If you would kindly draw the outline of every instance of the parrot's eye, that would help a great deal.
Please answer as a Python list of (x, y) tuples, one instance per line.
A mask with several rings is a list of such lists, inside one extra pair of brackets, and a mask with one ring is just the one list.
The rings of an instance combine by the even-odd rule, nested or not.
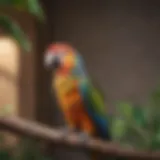
[(55, 56), (53, 63), (53, 67), (56, 68), (58, 68), (60, 65), (60, 60), (58, 56)]

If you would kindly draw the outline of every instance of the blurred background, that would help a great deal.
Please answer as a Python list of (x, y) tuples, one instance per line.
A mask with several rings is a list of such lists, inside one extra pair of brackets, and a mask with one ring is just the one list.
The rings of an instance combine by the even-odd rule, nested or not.
[[(62, 1), (44, 1), (43, 5), (45, 8), (47, 16), (47, 25), (40, 28), (40, 32), (38, 33), (40, 42), (37, 42), (37, 54), (35, 54), (35, 62), (36, 60), (35, 71), (36, 75), (33, 73), (36, 78), (36, 86), (35, 91), (37, 108), (36, 113), (38, 113), (37, 118), (46, 121), (51, 122), (53, 117), (52, 112), (49, 112), (53, 103), (50, 92), (50, 74), (43, 68), (43, 53), (48, 44), (54, 41), (65, 41), (69, 42), (78, 49), (83, 56), (86, 63), (86, 66), (92, 76), (98, 83), (103, 90), (110, 110), (113, 110), (113, 102), (120, 99), (134, 101), (138, 103), (142, 103), (146, 102), (148, 95), (159, 82), (160, 66), (159, 60), (160, 56), (159, 51), (159, 42), (160, 38), (159, 34), (160, 20), (160, 15), (159, 11), (160, 3), (159, 1), (124, 1), (126, 0), (118, 1), (91, 1), (84, 3), (71, 0), (66, 1), (60, 0)], [(53, 112), (55, 116), (56, 118), (57, 113)]]
[(11, 104), (15, 107), (15, 114), (30, 119), (39, 121), (51, 125), (59, 125), (63, 122), (62, 117), (57, 109), (55, 100), (52, 98), (50, 85), (51, 73), (45, 70), (43, 63), (43, 54), (49, 43), (56, 41), (65, 41), (71, 43), (83, 55), (88, 71), (101, 87), (105, 94), (106, 100), (108, 104), (109, 111), (114, 111), (113, 102), (117, 100), (127, 100), (139, 103), (146, 103), (150, 92), (154, 89), (159, 82), (160, 69), (160, 65), (159, 61), (160, 57), (160, 33), (160, 1), (156, 0), (133, 0), (128, 1), (124, 0), (119, 1), (113, 0), (86, 1), (64, 0), (41, 0), (42, 5), (46, 15), (46, 22), (42, 24), (29, 15), (25, 14), (20, 14), (16, 11), (5, 10), (17, 20), (31, 40), (33, 44), (33, 48), (31, 54), (22, 54), (15, 48), (11, 51), (7, 50), (5, 54), (1, 53), (4, 48), (10, 48), (9, 44), (1, 45), (0, 39), (0, 98), (1, 96), (0, 106), (4, 105)]

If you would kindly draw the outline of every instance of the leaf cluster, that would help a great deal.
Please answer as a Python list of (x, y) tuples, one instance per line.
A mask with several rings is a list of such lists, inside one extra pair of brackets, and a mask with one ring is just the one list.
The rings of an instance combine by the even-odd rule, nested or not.
[(18, 41), (18, 42), (23, 49), (28, 52), (31, 50), (31, 45), (30, 41), (28, 37), (18, 23), (10, 16), (6, 14), (5, 9), (3, 12), (3, 8), (8, 9), (12, 9), (19, 12), (20, 14), (23, 12), (25, 12), (31, 15), (32, 15), (42, 21), (45, 19), (44, 16), (44, 14), (41, 6), (38, 0), (0, 0), (0, 6), (1, 10), (0, 15), (0, 26), (1, 30), (5, 31), (8, 34)]
[(137, 149), (156, 150), (160, 149), (160, 90), (158, 87), (151, 95), (149, 99), (149, 105), (136, 105), (131, 103), (123, 102), (118, 103), (117, 108), (119, 114), (115, 116), (112, 116), (111, 125), (111, 129), (114, 142), (115, 141), (125, 145), (128, 147), (133, 147)]
[[(17, 147), (13, 149), (9, 148), (6, 149), (5, 147), (1, 147), (0, 150), (0, 160), (51, 160), (51, 158), (45, 155), (41, 150), (39, 146), (39, 143), (31, 139), (23, 139), (15, 146)], [(1, 144), (6, 142), (4, 142), (4, 136), (3, 138), (1, 134), (0, 141), (1, 146), (5, 146), (3, 145)]]

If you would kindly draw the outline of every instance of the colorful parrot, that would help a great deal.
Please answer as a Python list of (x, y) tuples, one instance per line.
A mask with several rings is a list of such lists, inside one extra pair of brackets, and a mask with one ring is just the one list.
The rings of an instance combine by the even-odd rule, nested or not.
[(105, 106), (104, 101), (98, 89), (95, 87), (85, 69), (83, 60), (80, 54), (73, 48), (69, 45), (64, 43), (56, 43), (50, 45), (47, 50), (44, 56), (44, 63), (47, 68), (53, 69), (52, 89), (54, 90), (59, 106), (64, 115), (67, 125), (69, 129), (73, 130), (77, 129), (81, 131), (82, 135), (87, 135), (90, 137), (97, 137), (103, 140), (111, 140), (111, 136), (109, 132), (109, 128), (108, 123), (107, 116), (105, 112)]

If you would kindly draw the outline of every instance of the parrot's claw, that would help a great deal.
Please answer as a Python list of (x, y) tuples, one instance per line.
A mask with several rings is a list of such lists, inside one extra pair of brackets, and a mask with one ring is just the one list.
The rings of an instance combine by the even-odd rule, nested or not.
[(88, 133), (84, 132), (80, 132), (79, 137), (80, 137), (80, 141), (81, 140), (84, 142), (86, 142), (90, 140), (90, 137)]

